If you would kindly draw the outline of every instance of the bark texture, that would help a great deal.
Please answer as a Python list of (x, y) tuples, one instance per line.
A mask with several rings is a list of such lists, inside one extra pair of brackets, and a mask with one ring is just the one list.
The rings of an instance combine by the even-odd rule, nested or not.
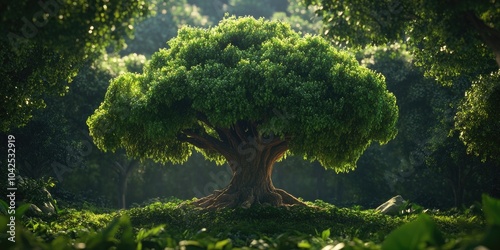
[(202, 198), (195, 202), (196, 205), (205, 208), (239, 207), (248, 208), (254, 205), (267, 205), (276, 206), (299, 205), (303, 205), (303, 203), (283, 190), (275, 188), (272, 182), (272, 173), (273, 165), (277, 158), (282, 156), (284, 151), (276, 149), (266, 149), (255, 155), (255, 159), (251, 160), (246, 159), (230, 160), (230, 164), (233, 174), (230, 184), (224, 189), (215, 191), (212, 195)]
[[(228, 186), (223, 189), (214, 191), (214, 193), (198, 200), (194, 204), (200, 207), (210, 209), (242, 207), (248, 208), (254, 205), (286, 206), (295, 205), (305, 205), (304, 203), (285, 191), (274, 187), (272, 180), (272, 172), (274, 163), (283, 156), (288, 149), (288, 142), (289, 138), (285, 137), (270, 136), (264, 136), (257, 131), (257, 124), (249, 122), (238, 122), (228, 129), (213, 128), (217, 133), (217, 137), (206, 134), (205, 130), (189, 131), (184, 131), (181, 139), (205, 150), (213, 150), (218, 152), (225, 157), (232, 171), (232, 178)], [(205, 124), (211, 127), (209, 123), (205, 120)]]

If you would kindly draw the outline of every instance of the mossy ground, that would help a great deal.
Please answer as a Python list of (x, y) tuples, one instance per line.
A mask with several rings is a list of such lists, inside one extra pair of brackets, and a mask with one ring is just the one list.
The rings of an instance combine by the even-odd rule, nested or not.
[[(400, 226), (416, 219), (418, 214), (407, 214), (396, 216), (383, 215), (372, 210), (362, 210), (355, 208), (340, 208), (321, 201), (309, 202), (310, 207), (254, 207), (247, 209), (223, 209), (215, 211), (202, 210), (190, 205), (190, 201), (170, 199), (132, 208), (126, 210), (108, 211), (90, 207), (84, 210), (67, 209), (52, 217), (44, 218), (27, 218), (23, 219), (25, 226), (24, 231), (28, 232), (34, 244), (60, 244), (59, 248), (64, 249), (64, 246), (92, 248), (106, 246), (103, 242), (118, 244), (124, 249), (153, 248), (190, 249), (185, 246), (196, 247), (192, 249), (229, 249), (233, 248), (272, 249), (321, 249), (326, 246), (343, 243), (355, 249), (379, 249), (386, 236)], [(485, 222), (483, 215), (479, 214), (452, 212), (431, 213), (430, 215), (447, 242), (453, 242), (462, 237), (475, 234), (484, 230)], [(124, 242), (126, 237), (133, 239), (128, 246)]]

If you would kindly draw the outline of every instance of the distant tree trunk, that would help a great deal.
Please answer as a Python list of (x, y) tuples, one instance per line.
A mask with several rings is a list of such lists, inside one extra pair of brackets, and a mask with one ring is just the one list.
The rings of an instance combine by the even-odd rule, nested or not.
[(461, 162), (461, 164), (453, 165), (455, 167), (451, 171), (453, 176), (450, 180), (453, 191), (454, 197), (454, 203), (455, 207), (460, 207), (465, 204), (466, 184), (469, 179), (471, 175), (474, 171), (475, 167), (474, 165), (469, 165), (472, 163)]
[(128, 179), (133, 170), (137, 165), (138, 161), (134, 160), (130, 161), (126, 160), (122, 163), (118, 162), (120, 161), (115, 161), (114, 164), (116, 166), (116, 170), (118, 177), (118, 207), (124, 209), (126, 208), (126, 195), (128, 183)]
[(463, 204), (461, 197), (463, 197), (463, 191), (459, 185), (456, 185), (456, 183), (452, 183), (452, 187), (454, 198), (454, 206), (458, 208), (459, 207)]
[(119, 186), (118, 195), (118, 207), (122, 209), (126, 209), (126, 196), (127, 184), (128, 176), (124, 175), (120, 175), (119, 178), (119, 183), (118, 188)]
[(217, 144), (212, 140), (202, 135), (185, 131), (189, 138), (183, 139), (194, 145), (202, 148), (216, 150), (225, 157), (232, 171), (232, 178), (228, 186), (221, 190), (217, 190), (212, 194), (196, 201), (195, 205), (206, 208), (239, 207), (247, 208), (253, 205), (265, 204), (273, 206), (299, 205), (305, 205), (303, 203), (285, 191), (274, 187), (272, 180), (272, 172), (274, 163), (284, 155), (288, 148), (288, 141), (284, 138), (275, 138), (271, 136), (269, 138), (265, 138), (257, 132), (255, 126), (244, 122), (240, 122), (230, 129), (216, 129), (222, 142)]

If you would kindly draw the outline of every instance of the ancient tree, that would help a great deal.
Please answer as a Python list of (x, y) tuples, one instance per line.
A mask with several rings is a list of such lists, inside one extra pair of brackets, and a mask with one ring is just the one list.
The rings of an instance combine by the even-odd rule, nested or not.
[(336, 50), (323, 38), (316, 36), (301, 36), (283, 22), (230, 17), (225, 19), (217, 26), (207, 29), (187, 27), (181, 29), (177, 37), (168, 42), (168, 48), (156, 52), (141, 74), (125, 73), (112, 81), (102, 104), (87, 121), (95, 143), (100, 149), (114, 151), (123, 147), (129, 156), (144, 159), (148, 158), (160, 162), (183, 163), (195, 149), (212, 161), (229, 164), (233, 172), (232, 180), (227, 187), (197, 201), (198, 206), (210, 208), (243, 206), (247, 207), (257, 204), (269, 204), (275, 206), (302, 204), (295, 197), (273, 186), (271, 175), (274, 162), (290, 154), (301, 155), (307, 160), (318, 161), (326, 168), (342, 171), (353, 170), (359, 157), (372, 141), (384, 143), (395, 137), (398, 112), (395, 96), (387, 91), (383, 76), (363, 67), (348, 52)]

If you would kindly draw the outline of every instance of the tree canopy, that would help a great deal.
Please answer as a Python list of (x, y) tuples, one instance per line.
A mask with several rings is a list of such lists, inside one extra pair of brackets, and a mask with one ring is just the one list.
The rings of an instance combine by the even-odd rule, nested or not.
[(500, 7), (498, 2), (486, 0), (428, 1), (397, 0), (381, 1), (357, 0), (342, 1), (321, 0), (304, 0), (306, 4), (319, 6), (317, 13), (324, 18), (325, 34), (330, 37), (339, 44), (362, 46), (369, 44), (383, 44), (398, 41), (404, 41), (410, 44), (417, 63), (426, 70), (426, 74), (436, 79), (442, 83), (449, 84), (459, 76), (474, 76), (478, 74), (487, 74), (499, 68), (500, 62)]
[[(324, 167), (345, 171), (355, 168), (356, 161), (372, 140), (384, 143), (393, 138), (396, 132), (397, 107), (395, 97), (387, 91), (383, 76), (360, 66), (354, 58), (345, 52), (336, 50), (323, 38), (308, 35), (301, 37), (286, 24), (280, 22), (231, 17), (223, 20), (218, 26), (208, 29), (185, 27), (180, 30), (177, 37), (168, 42), (170, 48), (156, 52), (142, 74), (124, 74), (113, 80), (102, 104), (87, 121), (94, 141), (100, 149), (113, 151), (124, 147), (129, 155), (142, 158), (150, 158), (162, 162), (182, 162), (186, 160), (194, 146), (210, 159), (219, 161), (230, 158), (231, 151), (244, 151), (248, 145), (237, 144), (257, 137), (271, 144), (286, 142), (289, 153), (301, 155), (310, 160), (319, 160)], [(236, 142), (232, 140), (233, 134), (237, 137)]]
[(111, 45), (120, 46), (124, 36), (132, 32), (134, 21), (150, 13), (151, 1), (136, 1), (125, 3), (120, 0), (103, 0), (81, 1), (57, 0), (40, 1), (36, 3), (25, 0), (19, 1), (9, 1), (0, 3), (0, 33), (0, 58), (3, 66), (0, 70), (0, 77), (3, 81), (0, 85), (0, 114), (2, 118), (0, 124), (0, 131), (7, 131), (13, 128), (25, 125), (31, 118), (33, 110), (45, 107), (44, 99), (50, 96), (62, 95), (67, 92), (68, 84), (86, 60), (94, 59), (105, 48)]

